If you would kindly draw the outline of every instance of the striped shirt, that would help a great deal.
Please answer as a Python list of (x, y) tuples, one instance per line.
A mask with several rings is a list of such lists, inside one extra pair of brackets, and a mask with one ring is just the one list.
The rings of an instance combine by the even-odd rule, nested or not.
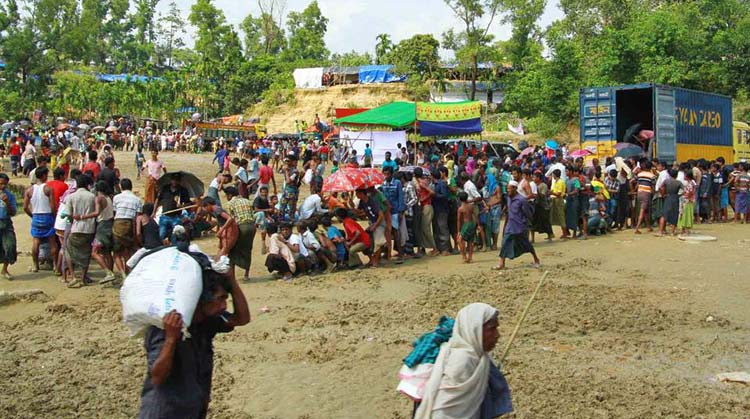
[(735, 183), (737, 190), (738, 191), (742, 192), (746, 192), (749, 190), (750, 186), (750, 175), (747, 173), (741, 173), (736, 177), (736, 181)]
[(112, 198), (112, 202), (115, 213), (114, 219), (135, 219), (138, 213), (142, 212), (142, 201), (130, 191), (126, 190)]
[(655, 176), (652, 172), (644, 170), (638, 173), (637, 178), (638, 192), (645, 192), (649, 193), (653, 192)]

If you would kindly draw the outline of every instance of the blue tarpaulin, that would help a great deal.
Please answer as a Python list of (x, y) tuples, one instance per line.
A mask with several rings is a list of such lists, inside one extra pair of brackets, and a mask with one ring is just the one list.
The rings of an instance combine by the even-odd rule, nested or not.
[(5, 68), (6, 66), (6, 64), (5, 63), (0, 61), (0, 68)]
[(462, 121), (439, 122), (419, 121), (420, 134), (425, 137), (430, 136), (455, 136), (479, 133), (482, 132), (481, 118), (475, 118)]
[(141, 82), (160, 81), (164, 79), (158, 77), (153, 77), (138, 75), (132, 74), (134, 75), (124, 74), (97, 74), (96, 76), (97, 80), (105, 82)]
[(372, 65), (368, 66), (361, 66), (359, 69), (359, 84), (379, 83), (402, 82), (406, 80), (406, 76), (400, 76), (394, 75), (392, 71), (394, 66), (392, 65)]

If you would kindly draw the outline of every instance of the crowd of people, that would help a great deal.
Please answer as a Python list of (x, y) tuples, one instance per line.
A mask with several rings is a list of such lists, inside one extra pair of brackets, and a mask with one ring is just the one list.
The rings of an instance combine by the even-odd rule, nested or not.
[[(410, 144), (387, 153), (380, 169), (384, 178), (382, 185), (349, 192), (324, 192), (323, 174), (327, 172), (326, 161), (332, 161), (331, 173), (341, 170), (366, 170), (372, 166), (372, 156), (367, 148), (361, 157), (349, 149), (345, 157), (334, 145), (325, 156), (318, 147), (293, 142), (286, 145), (284, 163), (278, 170), (284, 184), (275, 201), (268, 199), (270, 181), (276, 193), (275, 171), (267, 169), (265, 179), (258, 180), (258, 168), (268, 168), (268, 156), (250, 151), (248, 194), (254, 194), (253, 210), (259, 217), (256, 225), (265, 235), (264, 246), (270, 253), (266, 258), (266, 267), (288, 279), (297, 274), (363, 266), (378, 267), (383, 260), (399, 263), (406, 259), (430, 256), (461, 254), (465, 263), (472, 263), (474, 251), (500, 250), (497, 270), (505, 269), (505, 261), (529, 252), (536, 267), (540, 263), (532, 244), (539, 234), (547, 240), (585, 239), (631, 228), (635, 234), (656, 231), (656, 236), (689, 234), (695, 223), (745, 222), (748, 214), (749, 166), (744, 162), (729, 164), (722, 158), (672, 164), (643, 157), (609, 158), (602, 164), (595, 158), (585, 165), (583, 157), (573, 158), (560, 151), (538, 146), (533, 152), (514, 159), (490, 159), (479, 149), (471, 149), (460, 155), (435, 145), (420, 146), (413, 156), (407, 151), (414, 145)], [(309, 184), (310, 193), (297, 210), (297, 198), (303, 183)], [(242, 181), (248, 162), (242, 159), (236, 180)], [(360, 255), (368, 256), (367, 264), (362, 263)], [(364, 228), (355, 220), (367, 221)], [(338, 220), (343, 228), (331, 225)]]
[[(145, 177), (144, 203), (133, 192), (133, 180), (121, 178), (112, 148), (105, 138), (89, 137), (76, 145), (68, 130), (53, 136), (58, 146), (42, 148), (55, 151), (51, 156), (36, 152), (36, 135), (10, 137), (11, 174), (29, 176), (31, 186), (24, 192), (22, 208), (32, 219), (32, 271), (38, 271), (43, 260), (72, 287), (92, 282), (87, 270), (91, 258), (106, 272), (104, 284), (123, 279), (127, 272), (126, 260), (140, 247), (155, 247), (169, 242), (173, 227), (183, 224), (194, 238), (213, 230), (219, 241), (219, 255), (225, 255), (249, 277), (253, 243), (259, 231), (266, 268), (288, 281), (296, 275), (365, 267), (379, 267), (384, 261), (400, 264), (406, 259), (461, 254), (464, 262), (472, 263), (475, 252), (500, 250), (496, 270), (504, 269), (507, 260), (529, 253), (535, 266), (540, 263), (532, 245), (539, 235), (549, 240), (583, 239), (625, 229), (657, 231), (657, 235), (689, 233), (695, 222), (747, 221), (750, 180), (747, 162), (729, 164), (722, 158), (671, 164), (642, 157), (609, 158), (602, 164), (595, 158), (585, 165), (583, 157), (572, 158), (564, 147), (558, 150), (542, 146), (513, 158), (489, 158), (480, 147), (462, 148), (432, 144), (399, 144), (374, 168), (372, 150), (367, 146), (361, 154), (341, 142), (245, 139), (215, 142), (216, 173), (202, 197), (190, 196), (178, 173), (163, 181), (167, 169), (153, 146), (149, 159), (145, 137), (136, 142), (134, 151), (137, 177)], [(326, 190), (324, 177), (341, 171), (373, 170), (383, 174), (380, 183), (355, 190)], [(15, 234), (10, 217), (17, 211), (14, 195), (5, 192), (1, 214), (3, 264), (15, 263)], [(309, 187), (309, 194), (300, 202), (301, 190)], [(0, 179), (0, 187), (5, 188), (9, 180)], [(76, 146), (84, 150), (76, 160)], [(1, 274), (10, 278), (6, 265)]]

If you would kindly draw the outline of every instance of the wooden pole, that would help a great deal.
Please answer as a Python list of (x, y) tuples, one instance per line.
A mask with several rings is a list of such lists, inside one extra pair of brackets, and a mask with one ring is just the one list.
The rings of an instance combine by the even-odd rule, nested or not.
[(183, 207), (168, 211), (162, 213), (161, 215), (164, 215), (177, 212), (181, 212), (183, 210), (194, 208), (198, 207), (197, 203), (196, 205), (186, 206), (188, 207)]
[(418, 112), (417, 109), (418, 103), (415, 97), (415, 116), (414, 125), (413, 127), (415, 136), (414, 137), (414, 166), (417, 166), (417, 144), (418, 140), (417, 127)]
[(501, 358), (501, 363), (505, 361), (505, 359), (509, 352), (511, 346), (524, 320), (527, 315), (531, 305), (542, 286), (549, 272), (550, 271), (545, 271), (542, 276), (533, 293), (526, 305), (519, 319), (503, 352)]

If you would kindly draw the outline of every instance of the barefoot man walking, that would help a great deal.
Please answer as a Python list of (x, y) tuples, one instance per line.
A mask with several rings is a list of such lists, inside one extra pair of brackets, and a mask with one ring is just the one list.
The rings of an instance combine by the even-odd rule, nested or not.
[(533, 247), (528, 238), (528, 227), (530, 218), (532, 214), (532, 210), (527, 200), (518, 194), (518, 183), (512, 180), (508, 185), (507, 217), (504, 227), (502, 245), (499, 256), (500, 258), (499, 265), (493, 268), (495, 270), (504, 270), (506, 258), (514, 259), (525, 253), (529, 253), (533, 256), (535, 268), (540, 265), (540, 261)]

